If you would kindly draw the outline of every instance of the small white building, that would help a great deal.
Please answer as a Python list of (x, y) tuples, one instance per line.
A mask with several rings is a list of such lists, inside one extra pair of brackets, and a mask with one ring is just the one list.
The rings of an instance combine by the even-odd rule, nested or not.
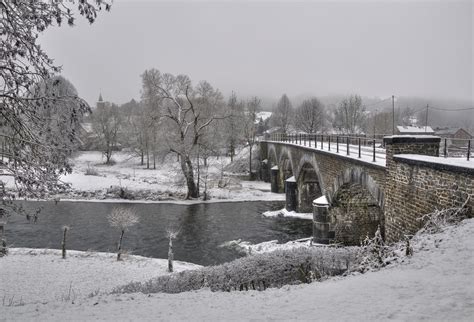
[(420, 126), (422, 127), (416, 126), (397, 126), (397, 134), (404, 135), (434, 135), (435, 131), (429, 126)]

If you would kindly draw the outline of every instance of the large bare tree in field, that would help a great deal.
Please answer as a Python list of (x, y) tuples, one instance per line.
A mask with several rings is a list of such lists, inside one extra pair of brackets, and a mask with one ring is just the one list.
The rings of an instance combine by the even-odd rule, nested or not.
[[(55, 91), (37, 92), (37, 84), (49, 84), (51, 79), (59, 73), (60, 69), (40, 46), (38, 42), (39, 35), (51, 26), (66, 24), (73, 26), (76, 14), (82, 15), (91, 23), (95, 21), (98, 11), (104, 8), (109, 11), (110, 5), (102, 0), (58, 1), (0, 0), (0, 88), (0, 138), (2, 145), (1, 175), (13, 177), (20, 195), (41, 196), (59, 188), (58, 177), (63, 173), (71, 170), (67, 162), (68, 151), (53, 141), (49, 131), (44, 127), (48, 113), (39, 113), (42, 111), (52, 109), (59, 104), (70, 100), (77, 108), (70, 111), (68, 119), (73, 120), (89, 109), (87, 104), (73, 93), (57, 96)], [(3, 204), (11, 198), (0, 188), (0, 198)], [(63, 137), (71, 137), (74, 127), (67, 127), (62, 134)], [(4, 185), (0, 180), (0, 186)]]
[[(163, 119), (162, 126), (163, 137), (166, 141), (170, 152), (176, 153), (179, 157), (181, 169), (186, 181), (187, 187), (187, 198), (195, 198), (199, 197), (199, 190), (195, 179), (193, 159), (199, 145), (209, 127), (217, 120), (224, 118), (223, 103), (223, 98), (220, 92), (208, 83), (204, 81), (200, 83), (194, 89), (189, 77), (185, 75), (181, 75), (175, 76), (167, 73), (162, 74), (155, 70), (153, 73), (157, 76), (150, 79), (151, 87), (161, 100), (160, 109), (160, 118)], [(150, 73), (149, 69), (142, 74), (142, 78), (147, 78)]]
[(307, 133), (315, 133), (322, 130), (324, 125), (325, 117), (324, 105), (316, 98), (312, 98), (305, 100), (296, 108), (295, 115), (295, 127), (299, 130), (303, 131)]

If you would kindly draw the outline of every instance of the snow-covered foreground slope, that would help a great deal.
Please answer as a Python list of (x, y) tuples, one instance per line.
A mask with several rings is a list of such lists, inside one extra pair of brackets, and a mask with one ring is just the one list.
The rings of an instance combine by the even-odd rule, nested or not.
[[(324, 282), (273, 289), (262, 292), (254, 291), (225, 293), (221, 292), (213, 293), (207, 290), (177, 294), (154, 294), (149, 296), (140, 294), (114, 295), (104, 295), (77, 300), (74, 304), (64, 301), (52, 301), (47, 304), (31, 304), (13, 307), (1, 307), (0, 319), (11, 320), (141, 320), (284, 320), (359, 321), (376, 320), (430, 320), (471, 321), (474, 314), (474, 218), (463, 222), (455, 227), (449, 227), (442, 233), (425, 236), (414, 243), (414, 256), (399, 264), (385, 268), (381, 271), (332, 279)], [(42, 270), (54, 269), (58, 262), (41, 262)], [(20, 282), (24, 276), (14, 274), (11, 278)], [(35, 270), (33, 259), (30, 264), (32, 274)], [(100, 275), (92, 270), (89, 274)], [(42, 284), (42, 280), (38, 279), (37, 283)], [(122, 283), (128, 278), (124, 276)]]
[[(9, 250), (9, 255), (0, 259), (0, 295), (4, 302), (10, 302), (14, 305), (39, 302), (44, 303), (67, 298), (72, 300), (84, 298), (95, 292), (109, 292), (116, 286), (132, 280), (137, 281), (145, 281), (155, 276), (167, 274), (168, 262), (164, 259), (156, 259), (126, 254), (123, 261), (116, 262), (116, 254), (99, 252), (67, 251), (66, 259), (61, 259), (61, 250), (44, 249), (14, 248)], [(199, 265), (176, 261), (174, 267), (176, 271), (199, 268)]]

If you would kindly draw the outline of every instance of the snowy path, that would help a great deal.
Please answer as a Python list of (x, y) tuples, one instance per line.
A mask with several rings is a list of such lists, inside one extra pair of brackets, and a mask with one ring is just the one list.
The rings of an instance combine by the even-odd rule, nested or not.
[(310, 320), (333, 321), (428, 320), (472, 321), (474, 314), (474, 219), (469, 219), (459, 226), (448, 228), (444, 233), (428, 236), (414, 244), (415, 256), (403, 263), (375, 272), (334, 279), (321, 283), (288, 287), (260, 292), (252, 291), (248, 292), (214, 293), (206, 290), (172, 295), (168, 294), (154, 294), (150, 296), (138, 294), (100, 296), (73, 303), (53, 302), (46, 305), (36, 304), (14, 307), (1, 307), (0, 320), (85, 320), (205, 320), (209, 321), (236, 320)]

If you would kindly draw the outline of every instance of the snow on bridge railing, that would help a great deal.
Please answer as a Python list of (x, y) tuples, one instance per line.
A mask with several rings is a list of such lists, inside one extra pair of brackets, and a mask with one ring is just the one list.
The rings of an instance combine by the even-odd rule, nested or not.
[(377, 162), (378, 160), (385, 161), (385, 149), (383, 143), (383, 136), (378, 136), (371, 138), (363, 136), (349, 135), (335, 135), (313, 134), (289, 134), (275, 133), (270, 136), (268, 140), (279, 142), (283, 142), (333, 152), (340, 153), (345, 153), (346, 156), (352, 156), (356, 155), (359, 159), (370, 157), (372, 162)]

